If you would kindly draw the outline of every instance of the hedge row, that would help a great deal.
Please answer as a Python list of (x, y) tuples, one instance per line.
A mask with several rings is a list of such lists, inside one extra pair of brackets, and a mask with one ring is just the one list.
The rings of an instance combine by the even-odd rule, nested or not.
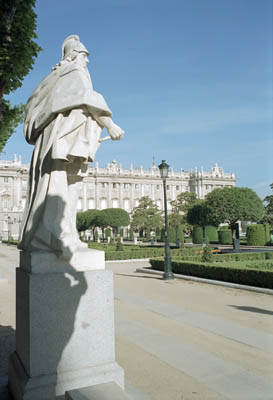
[(133, 259), (148, 258), (162, 256), (164, 255), (164, 248), (161, 248), (157, 249), (149, 249), (126, 251), (106, 251), (105, 254), (105, 260), (122, 260)]
[[(134, 249), (128, 250), (129, 245), (126, 250), (120, 251), (109, 251), (105, 250), (105, 260), (117, 260), (136, 259), (143, 258), (160, 257), (165, 255), (165, 251), (164, 247), (150, 248), (152, 247), (143, 247), (139, 249)], [(195, 254), (201, 249), (195, 248), (196, 249), (190, 248), (185, 248), (181, 249), (171, 249), (171, 256), (181, 258), (188, 257)]]
[(213, 261), (217, 262), (226, 261), (237, 261), (256, 260), (260, 260), (273, 259), (273, 252), (251, 252), (247, 253), (231, 253), (227, 254), (213, 255)]
[[(186, 261), (180, 261), (174, 260), (172, 263), (172, 269), (174, 273), (186, 275), (221, 281), (266, 288), (273, 289), (273, 270), (271, 271), (260, 269), (253, 269), (224, 266), (206, 263)], [(150, 262), (154, 270), (164, 271), (164, 263), (163, 259), (151, 259)]]
[[(248, 253), (240, 253), (218, 254), (213, 254), (213, 259), (212, 257), (213, 262), (234, 261), (238, 261), (259, 260), (264, 260), (273, 259), (273, 252), (250, 252)], [(177, 254), (173, 253), (174, 257), (177, 259), (188, 261), (201, 261), (202, 255), (193, 255), (195, 256), (188, 255), (186, 256), (182, 254), (182, 255)]]

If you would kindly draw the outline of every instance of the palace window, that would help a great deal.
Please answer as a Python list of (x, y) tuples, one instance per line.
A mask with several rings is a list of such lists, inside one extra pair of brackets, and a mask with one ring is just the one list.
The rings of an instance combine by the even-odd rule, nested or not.
[(124, 206), (125, 210), (129, 210), (130, 206), (130, 204), (129, 199), (124, 199)]
[(135, 189), (138, 190), (140, 189), (140, 184), (135, 184)]
[(88, 208), (90, 209), (94, 209), (95, 207), (95, 203), (93, 198), (89, 198), (91, 199), (88, 199)]
[(124, 189), (129, 189), (130, 185), (129, 183), (124, 183)]
[(114, 208), (118, 208), (119, 204), (118, 203), (118, 199), (113, 199), (112, 202), (112, 207)]
[(9, 178), (8, 177), (4, 177), (4, 182), (8, 182)]
[(107, 201), (104, 197), (103, 200), (102, 198), (100, 202), (101, 206), (101, 209), (106, 209), (107, 207)]

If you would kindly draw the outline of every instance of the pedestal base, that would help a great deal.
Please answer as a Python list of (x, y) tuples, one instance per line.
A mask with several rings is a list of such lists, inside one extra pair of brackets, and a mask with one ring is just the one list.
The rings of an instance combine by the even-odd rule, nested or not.
[[(24, 268), (18, 268), (16, 272), (16, 351), (10, 359), (9, 372), (9, 387), (15, 400), (54, 400), (56, 395), (63, 395), (67, 390), (114, 381), (123, 388), (124, 382), (123, 370), (115, 362), (114, 323), (113, 282), (113, 275), (111, 271), (105, 270), (92, 270), (80, 272), (74, 269), (68, 261), (66, 272), (55, 273), (46, 273), (44, 267), (41, 274), (37, 267), (34, 273), (27, 272), (24, 257)], [(53, 264), (52, 271), (56, 271), (58, 266)], [(63, 271), (63, 259), (61, 265)]]
[(106, 383), (113, 381), (123, 388), (124, 384), (124, 370), (115, 362), (110, 363), (78, 370), (67, 371), (59, 374), (54, 374), (29, 377), (26, 372), (16, 352), (11, 357), (9, 367), (9, 388), (15, 400), (55, 400), (56, 396), (63, 395), (67, 391), (94, 385)]

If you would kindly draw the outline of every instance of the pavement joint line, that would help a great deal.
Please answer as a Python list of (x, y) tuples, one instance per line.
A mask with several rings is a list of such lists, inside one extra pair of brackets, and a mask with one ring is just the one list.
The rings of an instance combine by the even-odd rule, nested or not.
[[(192, 281), (220, 286), (236, 289), (244, 290), (253, 292), (262, 293), (264, 294), (273, 295), (273, 290), (271, 289), (255, 287), (244, 285), (237, 284), (228, 282), (213, 280), (202, 278), (190, 276), (178, 274), (174, 274), (174, 277), (178, 279), (182, 279)], [(151, 274), (163, 276), (164, 272), (143, 268), (138, 268), (137, 267), (136, 272), (146, 273)]]

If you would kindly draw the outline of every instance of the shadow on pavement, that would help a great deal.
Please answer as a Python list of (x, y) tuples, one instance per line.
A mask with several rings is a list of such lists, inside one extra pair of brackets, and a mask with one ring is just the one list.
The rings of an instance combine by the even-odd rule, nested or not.
[(229, 307), (232, 307), (242, 311), (245, 311), (257, 313), (269, 315), (273, 315), (273, 311), (259, 308), (255, 307), (243, 306), (229, 305)]
[(7, 386), (8, 380), (8, 363), (10, 355), (15, 351), (15, 330), (10, 326), (0, 326), (0, 399), (3, 400), (10, 399)]

